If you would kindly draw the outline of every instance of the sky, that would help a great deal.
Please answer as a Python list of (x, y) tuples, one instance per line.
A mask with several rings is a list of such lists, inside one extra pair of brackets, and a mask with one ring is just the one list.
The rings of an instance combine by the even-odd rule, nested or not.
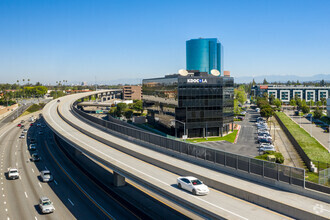
[(231, 75), (235, 77), (267, 75), (291, 75), (308, 76), (318, 74), (330, 74), (330, 1), (304, 0), (213, 0), (187, 0), (146, 1), (92, 0), (0, 0), (0, 83), (12, 83), (29, 79), (33, 83), (37, 82), (54, 84), (58, 81), (67, 80), (69, 84), (75, 82), (109, 82), (122, 79), (131, 79), (157, 77), (175, 73), (180, 69), (186, 69), (186, 40), (202, 37), (207, 38), (218, 38), (224, 47), (224, 69), (231, 71)]

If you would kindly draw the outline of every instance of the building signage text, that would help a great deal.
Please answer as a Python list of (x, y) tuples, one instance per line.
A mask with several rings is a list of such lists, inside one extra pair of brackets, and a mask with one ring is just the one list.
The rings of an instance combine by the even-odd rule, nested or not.
[(207, 83), (207, 79), (187, 79), (187, 83)]

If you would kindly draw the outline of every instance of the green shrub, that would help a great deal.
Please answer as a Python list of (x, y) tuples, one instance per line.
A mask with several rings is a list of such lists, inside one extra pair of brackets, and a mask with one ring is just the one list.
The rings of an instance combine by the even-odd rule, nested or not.
[(282, 154), (279, 152), (267, 151), (262, 155), (257, 156), (254, 158), (264, 160), (268, 161), (267, 160), (267, 156), (270, 155), (274, 155), (276, 158), (276, 163), (283, 164), (284, 162), (284, 158)]

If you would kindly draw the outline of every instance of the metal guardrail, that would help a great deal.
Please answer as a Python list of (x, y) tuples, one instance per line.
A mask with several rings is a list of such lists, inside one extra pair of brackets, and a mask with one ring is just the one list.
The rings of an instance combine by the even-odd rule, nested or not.
[(231, 153), (212, 148), (179, 141), (175, 140), (145, 131), (144, 131), (122, 124), (122, 122), (108, 121), (92, 116), (78, 109), (75, 102), (73, 105), (73, 110), (83, 117), (95, 123), (125, 135), (166, 149), (172, 151), (191, 156), (221, 166), (225, 166), (248, 173), (275, 180), (298, 186), (305, 187), (305, 171), (304, 169), (287, 166), (275, 163), (252, 158)]

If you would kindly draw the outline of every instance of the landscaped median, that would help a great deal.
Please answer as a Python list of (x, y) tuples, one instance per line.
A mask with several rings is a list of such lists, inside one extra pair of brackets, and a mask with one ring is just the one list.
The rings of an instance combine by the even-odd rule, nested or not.
[(21, 116), (22, 116), (38, 111), (42, 109), (44, 109), (42, 108), (46, 105), (43, 103), (39, 103), (41, 104), (34, 104), (29, 107)]
[(330, 163), (330, 155), (326, 149), (314, 138), (307, 132), (297, 124), (290, 118), (285, 114), (282, 112), (275, 112), (278, 117), (283, 123), (288, 130), (296, 140), (308, 157), (313, 161), (319, 161), (325, 163)]
[(238, 130), (234, 130), (233, 132), (223, 137), (210, 137), (206, 139), (207, 138), (198, 138), (188, 139), (185, 141), (195, 143), (201, 142), (214, 141), (227, 141), (233, 143), (234, 143)]

